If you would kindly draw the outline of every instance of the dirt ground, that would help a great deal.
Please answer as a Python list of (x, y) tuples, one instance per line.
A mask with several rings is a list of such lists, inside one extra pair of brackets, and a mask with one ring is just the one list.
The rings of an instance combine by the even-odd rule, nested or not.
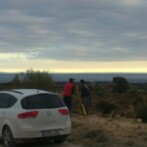
[(104, 117), (97, 115), (82, 116), (82, 115), (73, 114), (71, 115), (72, 123), (72, 132), (69, 138), (68, 137), (69, 142), (70, 142), (77, 145), (89, 147), (93, 146), (98, 147), (147, 147), (147, 124), (143, 123), (142, 123), (140, 119), (134, 120), (136, 119), (130, 119), (122, 118), (119, 116), (114, 117), (116, 118), (108, 117)]

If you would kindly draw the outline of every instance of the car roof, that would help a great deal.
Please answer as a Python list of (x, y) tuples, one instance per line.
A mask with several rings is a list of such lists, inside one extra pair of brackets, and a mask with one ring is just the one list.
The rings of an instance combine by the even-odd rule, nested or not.
[(46, 93), (51, 93), (55, 94), (55, 93), (43, 90), (37, 89), (11, 89), (13, 90), (0, 91), (0, 93), (7, 93), (17, 97), (17, 98), (21, 98), (32, 95)]

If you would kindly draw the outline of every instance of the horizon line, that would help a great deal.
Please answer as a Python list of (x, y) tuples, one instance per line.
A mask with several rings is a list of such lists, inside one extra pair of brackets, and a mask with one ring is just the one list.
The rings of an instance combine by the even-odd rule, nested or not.
[[(116, 72), (118, 71), (112, 72), (52, 72), (48, 71), (49, 74), (147, 74), (147, 72), (118, 72), (120, 71)], [(6, 72), (0, 71), (0, 74), (14, 74), (25, 73), (27, 72)], [(36, 71), (40, 71), (38, 70), (34, 70), (34, 72)], [(41, 72), (45, 72), (47, 71), (43, 71)]]

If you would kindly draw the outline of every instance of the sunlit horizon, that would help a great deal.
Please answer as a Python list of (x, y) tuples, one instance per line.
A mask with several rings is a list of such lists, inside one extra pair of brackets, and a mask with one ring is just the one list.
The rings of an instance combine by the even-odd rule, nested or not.
[(62, 71), (53, 71), (47, 70), (43, 69), (45, 70), (33, 69), (27, 69), (25, 70), (15, 70), (17, 71), (12, 70), (6, 71), (8, 70), (2, 71), (0, 71), (0, 73), (11, 73), (9, 74), (14, 73), (24, 73), (28, 71), (29, 70), (44, 72), (47, 72), (51, 74), (81, 74), (79, 73), (86, 74), (104, 74), (102, 73), (106, 74), (104, 73), (109, 74), (114, 74), (112, 73), (116, 74), (114, 73), (120, 74), (118, 73), (123, 74), (123, 73), (126, 74), (147, 74), (147, 71), (79, 71), (81, 70), (76, 71), (66, 70), (68, 71), (63, 70), (65, 71), (60, 70)]
[[(3, 64), (3, 67), (0, 68), (0, 72), (12, 73), (16, 73), (25, 72), (28, 70), (39, 71), (47, 71), (50, 73), (147, 73), (147, 67), (146, 69), (147, 61), (133, 61), (109, 62), (75, 62), (71, 61), (69, 62), (65, 61), (61, 61), (43, 60), (25, 60), (18, 62), (17, 63), (14, 59), (13, 62), (8, 65), (10, 66), (5, 66), (7, 65)], [(15, 67), (12, 65), (15, 64)]]

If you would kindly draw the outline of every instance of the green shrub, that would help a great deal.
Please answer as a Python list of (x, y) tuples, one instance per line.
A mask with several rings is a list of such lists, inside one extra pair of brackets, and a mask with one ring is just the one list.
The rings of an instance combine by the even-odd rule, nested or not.
[(117, 93), (124, 93), (129, 89), (129, 85), (127, 80), (125, 78), (121, 77), (113, 77), (113, 91)]
[(102, 100), (103, 101), (99, 101), (96, 106), (96, 108), (102, 112), (104, 114), (110, 114), (113, 110), (117, 108), (116, 105), (106, 101)]
[(103, 98), (104, 97), (107, 90), (106, 89), (101, 87), (101, 86), (96, 85), (96, 86), (93, 87), (93, 93), (95, 93), (98, 97), (102, 97)]
[(28, 69), (26, 73), (22, 73), (16, 74), (12, 80), (12, 83), (13, 87), (11, 88), (34, 88), (47, 90), (51, 91), (55, 89), (56, 87), (55, 83), (52, 78), (50, 74), (49, 73), (44, 71), (44, 72), (29, 70)]
[(143, 119), (141, 120), (146, 123), (147, 123), (147, 104), (145, 105), (144, 105), (138, 109), (137, 113), (136, 111), (137, 118)]

